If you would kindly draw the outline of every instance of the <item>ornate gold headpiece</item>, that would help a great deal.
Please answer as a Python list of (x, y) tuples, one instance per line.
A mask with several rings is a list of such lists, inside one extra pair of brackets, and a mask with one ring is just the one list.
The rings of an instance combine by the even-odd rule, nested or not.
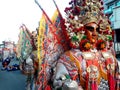
[(78, 46), (80, 41), (83, 37), (84, 33), (84, 31), (82, 27), (86, 24), (92, 22), (94, 22), (102, 27), (105, 27), (103, 26), (104, 24), (102, 23), (106, 22), (106, 24), (110, 24), (108, 22), (107, 16), (103, 13), (104, 6), (103, 8), (103, 1), (101, 0), (73, 0), (70, 2), (68, 3), (72, 6), (66, 8), (65, 10), (66, 16), (66, 24), (65, 22), (69, 36), (69, 39), (74, 42), (75, 45)]

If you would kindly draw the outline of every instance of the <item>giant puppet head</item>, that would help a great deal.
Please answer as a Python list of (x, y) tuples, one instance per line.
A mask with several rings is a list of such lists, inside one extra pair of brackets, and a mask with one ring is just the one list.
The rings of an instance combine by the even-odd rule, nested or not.
[[(91, 43), (97, 43), (98, 41), (103, 43), (101, 44), (103, 44), (107, 37), (106, 36), (107, 35), (110, 34), (111, 36), (110, 26), (109, 19), (108, 21), (107, 14), (106, 16), (103, 12), (104, 7), (103, 9), (103, 4), (102, 0), (73, 0), (69, 3), (70, 5), (70, 7), (66, 7), (65, 11), (66, 15), (66, 22), (65, 22), (67, 33), (68, 38), (70, 42), (70, 46), (73, 48), (79, 48), (79, 46), (83, 47), (84, 49), (84, 46), (86, 50), (91, 48)], [(107, 32), (106, 35), (105, 35), (105, 32)], [(101, 38), (101, 36), (104, 36), (104, 37)], [(88, 32), (92, 32), (92, 34), (90, 33)], [(104, 47), (103, 45), (102, 49)]]

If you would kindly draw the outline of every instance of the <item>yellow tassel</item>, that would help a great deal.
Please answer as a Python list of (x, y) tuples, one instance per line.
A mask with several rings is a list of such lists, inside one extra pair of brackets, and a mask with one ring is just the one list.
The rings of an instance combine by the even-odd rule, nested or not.
[(79, 60), (71, 53), (73, 52), (69, 52), (70, 60), (74, 63), (75, 63), (78, 69), (79, 73), (80, 77), (79, 75), (80, 81), (80, 85), (84, 87), (85, 85), (85, 81), (83, 77), (81, 75), (82, 71), (81, 68), (81, 64)]
[(106, 72), (102, 69), (102, 65), (100, 65), (100, 73), (102, 77), (106, 80), (108, 80), (107, 73), (108, 72)]

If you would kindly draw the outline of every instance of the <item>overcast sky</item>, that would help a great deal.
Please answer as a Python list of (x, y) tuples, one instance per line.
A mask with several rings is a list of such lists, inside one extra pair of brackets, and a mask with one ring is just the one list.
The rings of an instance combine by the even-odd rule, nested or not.
[[(0, 0), (0, 43), (5, 40), (9, 40), (14, 41), (17, 43), (18, 40), (19, 28), (22, 24), (25, 24), (27, 26), (30, 31), (34, 31), (36, 28), (37, 26), (38, 28), (38, 23), (41, 17), (41, 11), (37, 5), (34, 1), (35, 0)], [(52, 16), (55, 10), (55, 5), (54, 5), (52, 0), (37, 0), (41, 5), (46, 12), (49, 16), (50, 17)], [(68, 2), (71, 0), (55, 0), (59, 8), (61, 13), (62, 13), (63, 16), (64, 14), (64, 10), (67, 5), (68, 7)]]

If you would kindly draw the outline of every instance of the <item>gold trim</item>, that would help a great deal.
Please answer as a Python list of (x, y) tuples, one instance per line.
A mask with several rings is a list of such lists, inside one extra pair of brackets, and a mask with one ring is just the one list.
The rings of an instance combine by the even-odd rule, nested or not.
[(102, 65), (100, 65), (100, 71), (101, 77), (105, 79), (106, 81), (108, 79), (107, 74), (102, 68)]
[(79, 60), (73, 55), (71, 54), (73, 54), (70, 50), (69, 54), (71, 59), (70, 60), (75, 63), (78, 69), (80, 81), (80, 85), (83, 86), (85, 86), (85, 79), (82, 77), (81, 72), (82, 72), (81, 68), (81, 64)]

